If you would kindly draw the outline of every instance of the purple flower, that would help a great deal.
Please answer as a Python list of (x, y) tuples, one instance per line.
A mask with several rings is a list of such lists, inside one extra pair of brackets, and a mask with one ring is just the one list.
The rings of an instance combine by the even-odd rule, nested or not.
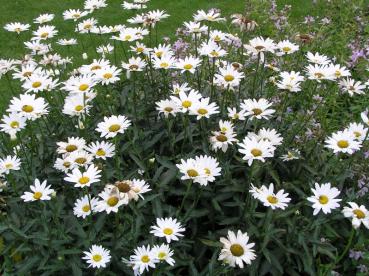
[(312, 16), (309, 15), (304, 18), (304, 22), (302, 22), (309, 25), (315, 22), (315, 18)]

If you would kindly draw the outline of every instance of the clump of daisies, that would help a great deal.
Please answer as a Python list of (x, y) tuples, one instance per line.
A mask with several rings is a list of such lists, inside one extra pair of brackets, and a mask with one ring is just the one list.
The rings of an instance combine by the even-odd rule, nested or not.
[(190, 158), (185, 160), (182, 158), (181, 163), (176, 165), (182, 175), (180, 180), (190, 180), (203, 186), (205, 186), (209, 183), (214, 182), (217, 176), (220, 176), (221, 169), (218, 162), (215, 158), (205, 155), (201, 155), (194, 158)]

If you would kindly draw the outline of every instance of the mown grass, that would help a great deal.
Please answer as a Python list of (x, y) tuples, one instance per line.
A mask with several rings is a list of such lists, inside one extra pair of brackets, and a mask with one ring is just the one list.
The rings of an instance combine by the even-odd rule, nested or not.
[[(83, 0), (65, 0), (61, 1), (57, 0), (40, 1), (18, 0), (1, 0), (0, 23), (0, 58), (20, 58), (24, 52), (23, 42), (31, 37), (31, 32), (22, 34), (19, 38), (13, 33), (6, 32), (3, 28), (6, 23), (17, 21), (27, 23), (32, 23), (33, 19), (42, 13), (53, 13), (57, 16), (51, 24), (55, 25), (59, 31), (58, 38), (68, 38), (75, 37), (73, 22), (63, 22), (62, 13), (65, 9), (76, 8), (82, 9), (83, 5)], [(150, 9), (157, 9), (166, 10), (171, 16), (160, 25), (158, 36), (170, 36), (174, 34), (176, 29), (181, 26), (183, 21), (189, 21), (196, 10), (201, 9), (218, 8), (222, 10), (223, 15), (228, 16), (233, 13), (243, 13), (245, 6), (245, 0), (178, 0), (174, 1), (164, 0), (152, 0), (148, 5)], [(130, 11), (124, 10), (121, 6), (122, 1), (108, 1), (109, 6), (94, 13), (93, 17), (98, 19), (100, 25), (109, 25), (125, 23), (126, 19), (136, 14), (136, 11)], [(318, 15), (324, 15), (324, 1), (319, 2), (318, 5), (313, 5), (312, 1), (298, 0), (279, 0), (277, 4), (281, 7), (286, 4), (292, 5), (291, 17), (292, 21), (301, 22), (304, 16), (309, 14)], [(4, 77), (0, 82), (0, 112), (3, 112), (10, 98), (9, 87)], [(54, 49), (63, 56), (68, 55), (66, 48), (54, 46)], [(263, 15), (264, 17), (268, 15), (268, 10), (266, 9)], [(80, 55), (74, 57), (74, 61), (80, 59)], [(37, 27), (33, 25), (33, 30)], [(78, 49), (79, 54), (82, 49)], [(15, 90), (19, 90), (18, 86)]]

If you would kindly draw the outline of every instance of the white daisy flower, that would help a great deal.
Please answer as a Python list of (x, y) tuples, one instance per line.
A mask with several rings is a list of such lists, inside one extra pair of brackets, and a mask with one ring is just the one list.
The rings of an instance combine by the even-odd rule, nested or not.
[(9, 134), (12, 139), (16, 139), (16, 133), (22, 129), (25, 128), (26, 124), (26, 118), (21, 116), (17, 113), (11, 113), (8, 115), (4, 115), (1, 121), (0, 128), (2, 132)]
[(102, 199), (97, 202), (96, 209), (96, 211), (101, 212), (105, 211), (108, 215), (112, 212), (117, 213), (120, 206), (128, 204), (128, 200), (127, 198), (123, 198), (121, 197), (118, 189), (116, 188), (111, 188), (110, 185), (105, 187), (103, 191), (98, 196)]
[(334, 187), (331, 187), (331, 183), (327, 183), (320, 185), (317, 183), (315, 183), (315, 189), (313, 188), (311, 189), (314, 195), (307, 198), (307, 200), (313, 203), (312, 208), (313, 206), (314, 210), (313, 215), (316, 215), (322, 210), (324, 214), (327, 214), (332, 212), (330, 211), (337, 208), (341, 205), (337, 202), (341, 202), (341, 199), (336, 198), (340, 193), (338, 189)]
[(74, 137), (68, 137), (67, 142), (57, 142), (57, 147), (58, 145), (57, 152), (59, 154), (65, 154), (65, 153), (69, 154), (72, 152), (76, 151), (80, 151), (85, 150), (86, 144), (86, 142), (84, 138)]
[(48, 25), (40, 25), (36, 31), (33, 31), (33, 36), (32, 40), (44, 40), (49, 39), (54, 37), (58, 32), (55, 27), (56, 26)]
[(228, 115), (229, 118), (236, 121), (237, 120), (244, 121), (246, 119), (245, 112), (244, 110), (237, 111), (237, 109), (235, 108), (227, 107)]
[(361, 146), (361, 141), (359, 141), (355, 140), (355, 136), (352, 132), (348, 130), (343, 130), (345, 131), (339, 131), (333, 134), (325, 140), (326, 145), (324, 146), (327, 148), (332, 149), (334, 153), (338, 153), (340, 152), (350, 154), (352, 154), (360, 149), (362, 145)]
[(146, 62), (140, 57), (131, 57), (128, 61), (127, 63), (123, 62), (122, 63), (122, 67), (126, 70), (132, 72), (139, 71), (143, 71), (143, 70), (146, 66)]
[(155, 253), (154, 251), (150, 249), (150, 245), (146, 246), (148, 247), (143, 246), (141, 247), (137, 247), (134, 251), (134, 255), (130, 255), (130, 263), (133, 267), (133, 270), (139, 273), (134, 273), (137, 275), (143, 274), (145, 270), (148, 271), (150, 267), (154, 269), (156, 265), (159, 261), (156, 257)]
[(38, 17), (34, 19), (34, 23), (39, 24), (43, 24), (49, 22), (53, 20), (55, 16), (54, 14), (50, 14), (46, 13), (44, 14), (40, 14)]
[(192, 56), (188, 56), (183, 59), (178, 59), (178, 60), (175, 65), (177, 69), (181, 69), (181, 73), (188, 72), (194, 74), (197, 67), (201, 64), (201, 60), (198, 58)]
[(81, 172), (80, 169), (76, 168), (70, 173), (68, 173), (64, 180), (68, 182), (74, 183), (74, 187), (78, 187), (82, 188), (84, 187), (88, 187), (93, 183), (99, 182), (100, 180), (101, 175), (100, 174), (101, 170), (94, 166), (96, 165), (91, 164), (87, 169), (85, 172)]
[(171, 98), (174, 102), (178, 103), (177, 104), (181, 109), (183, 113), (187, 112), (188, 110), (199, 102), (202, 97), (200, 93), (198, 91), (192, 90), (187, 94), (186, 92), (182, 91), (179, 92), (178, 97), (174, 96), (171, 96)]
[(284, 193), (284, 189), (280, 190), (276, 193), (274, 193), (274, 185), (271, 183), (268, 187), (263, 188), (265, 189), (261, 189), (262, 191), (258, 198), (263, 204), (263, 205), (267, 207), (271, 207), (273, 210), (277, 208), (279, 208), (283, 210), (287, 207), (288, 203), (292, 200), (288, 197), (289, 193)]
[(356, 140), (361, 141), (363, 141), (365, 138), (367, 134), (368, 130), (368, 128), (364, 128), (366, 127), (362, 124), (360, 123), (350, 123), (347, 129), (348, 131), (352, 133)]
[(359, 205), (353, 202), (349, 202), (347, 203), (351, 206), (349, 207), (344, 207), (342, 211), (343, 215), (348, 218), (352, 218), (352, 224), (355, 229), (359, 228), (361, 224), (362, 223), (368, 230), (369, 228), (369, 212), (364, 205), (359, 206)]
[(250, 138), (246, 136), (242, 142), (238, 144), (241, 148), (239, 150), (240, 153), (244, 154), (243, 159), (247, 161), (249, 166), (251, 166), (254, 160), (260, 160), (261, 162), (265, 162), (265, 159), (273, 157), (274, 155), (275, 148), (270, 141), (266, 140), (259, 140), (259, 141), (255, 138), (254, 137)]
[(276, 110), (268, 108), (272, 106), (272, 103), (263, 98), (262, 98), (258, 100), (254, 99), (250, 99), (244, 100), (244, 102), (240, 105), (245, 115), (246, 116), (250, 116), (252, 120), (253, 119), (255, 118), (258, 119), (267, 119), (267, 120), (276, 112), (274, 111)]
[(291, 54), (299, 50), (299, 46), (297, 44), (291, 43), (291, 42), (287, 40), (282, 40), (284, 41), (280, 41), (276, 46), (277, 53), (277, 56), (281, 56)]
[(10, 32), (17, 32), (15, 33), (19, 34), (24, 31), (26, 31), (30, 28), (30, 24), (24, 24), (17, 22), (13, 22), (15, 23), (7, 23), (4, 27), (4, 29)]
[(97, 245), (92, 245), (89, 251), (83, 251), (84, 255), (82, 259), (86, 260), (87, 264), (89, 264), (89, 267), (98, 268), (105, 268), (110, 261), (111, 257), (110, 255), (110, 251), (101, 246)]
[(35, 94), (29, 95), (31, 94), (21, 94), (18, 98), (14, 97), (10, 102), (9, 108), (6, 110), (9, 112), (15, 112), (19, 114), (21, 116), (31, 120), (34, 120), (38, 118), (43, 115), (48, 113), (48, 105), (45, 101), (44, 98), (40, 97), (36, 98)]
[(115, 145), (109, 142), (101, 141), (102, 142), (96, 141), (98, 142), (93, 142), (87, 146), (86, 150), (95, 156), (94, 157), (94, 158), (106, 160), (106, 158), (109, 158), (114, 156), (115, 152)]
[(180, 239), (177, 237), (181, 237), (184, 235), (180, 232), (185, 232), (185, 228), (178, 222), (177, 223), (177, 219), (169, 217), (170, 218), (157, 218), (156, 221), (156, 225), (151, 226), (151, 231), (149, 232), (153, 234), (153, 235), (161, 238), (165, 238), (167, 243), (169, 243), (172, 241), (177, 241)]
[(82, 151), (74, 151), (69, 154), (69, 159), (71, 160), (73, 168), (74, 167), (86, 167), (91, 164), (93, 159), (93, 155), (84, 150), (80, 150)]
[(320, 65), (328, 65), (330, 63), (330, 59), (327, 56), (316, 53), (314, 54), (310, 52), (309, 51), (306, 55), (308, 62)]
[(219, 74), (215, 74), (215, 76), (214, 83), (226, 89), (233, 89), (239, 86), (240, 82), (244, 77), (244, 74), (235, 69), (232, 65), (233, 64), (228, 64), (227, 66), (222, 68), (220, 66), (219, 70)]
[(160, 245), (154, 245), (152, 249), (153, 255), (161, 262), (165, 262), (169, 264), (170, 266), (174, 266), (175, 262), (175, 261), (172, 257), (174, 253), (173, 252), (170, 248), (168, 244), (164, 244), (164, 243)]
[(163, 113), (166, 118), (168, 118), (170, 114), (171, 115), (175, 117), (178, 112), (181, 112), (181, 110), (177, 103), (173, 100), (172, 99), (168, 99), (166, 100), (162, 100), (158, 102), (156, 102), (156, 110), (159, 111), (159, 114)]
[(115, 66), (107, 66), (103, 68), (94, 72), (95, 74), (96, 79), (102, 84), (105, 85), (115, 83), (120, 80), (120, 77), (119, 76), (121, 72), (121, 69), (119, 69)]
[(117, 116), (113, 115), (114, 116), (107, 117), (105, 116), (103, 122), (98, 123), (96, 130), (98, 132), (100, 132), (100, 136), (103, 137), (107, 138), (111, 138), (115, 137), (118, 133), (123, 134), (127, 128), (131, 125), (131, 121), (127, 119), (127, 117), (120, 115)]
[(197, 21), (201, 21), (216, 22), (225, 21), (225, 18), (222, 18), (220, 13), (215, 10), (216, 9), (212, 9), (207, 12), (203, 10), (198, 10), (193, 16), (194, 20)]
[(94, 212), (98, 202), (97, 198), (93, 198), (89, 199), (88, 195), (86, 195), (81, 198), (77, 199), (74, 204), (73, 212), (75, 216), (80, 217), (81, 217), (84, 219), (93, 212)]
[(197, 120), (199, 120), (202, 118), (210, 118), (211, 115), (218, 114), (219, 112), (219, 108), (215, 102), (209, 103), (210, 99), (211, 98), (202, 98), (189, 107), (189, 114), (192, 115), (196, 115)]
[(355, 80), (350, 78), (345, 78), (347, 79), (341, 79), (339, 83), (339, 85), (343, 92), (347, 93), (351, 96), (355, 95), (356, 94), (360, 95), (361, 94), (365, 94), (364, 89), (367, 87), (359, 81), (354, 82), (356, 81)]
[(30, 190), (33, 192), (25, 192), (21, 197), (24, 201), (25, 202), (43, 200), (49, 200), (52, 198), (49, 196), (55, 192), (55, 190), (51, 189), (51, 185), (47, 186), (47, 182), (46, 180), (41, 183), (38, 179), (35, 179), (34, 183), (35, 184), (30, 186)]
[(8, 174), (13, 170), (20, 170), (20, 166), (21, 164), (20, 159), (16, 156), (6, 156), (5, 158), (1, 158), (0, 161), (0, 174)]
[(81, 11), (78, 9), (70, 9), (63, 12), (63, 16), (64, 20), (72, 20), (76, 21), (81, 18), (89, 14), (89, 11)]
[(286, 154), (282, 155), (280, 158), (284, 161), (289, 161), (297, 159), (300, 159), (300, 151), (297, 149), (291, 149), (293, 150), (288, 150)]
[(125, 188), (126, 189), (122, 189), (119, 184), (118, 187), (118, 188), (121, 194), (122, 194), (122, 192), (126, 193), (128, 195), (128, 199), (137, 201), (139, 198), (144, 199), (143, 194), (147, 193), (147, 192), (151, 191), (150, 185), (143, 180), (137, 179), (132, 179), (132, 181), (129, 181), (129, 189)]
[(249, 266), (256, 257), (255, 251), (252, 249), (255, 244), (253, 243), (249, 243), (249, 237), (247, 233), (243, 233), (238, 229), (237, 234), (232, 231), (228, 231), (227, 238), (221, 237), (220, 242), (224, 245), (220, 253), (218, 260), (222, 261), (226, 264), (232, 267), (238, 266), (243, 269), (245, 263)]

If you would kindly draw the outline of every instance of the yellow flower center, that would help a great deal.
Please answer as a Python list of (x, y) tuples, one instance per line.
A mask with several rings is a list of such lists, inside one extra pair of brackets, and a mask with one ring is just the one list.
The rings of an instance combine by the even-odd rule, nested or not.
[(87, 159), (83, 157), (78, 157), (80, 158), (76, 158), (75, 161), (75, 162), (79, 164), (83, 164), (86, 163)]
[(173, 111), (173, 108), (171, 107), (165, 107), (164, 110), (169, 113)]
[(199, 175), (197, 171), (193, 169), (191, 169), (187, 170), (187, 172), (188, 176), (193, 177), (197, 177)]
[(278, 203), (278, 201), (277, 197), (270, 195), (267, 197), (268, 202), (272, 204), (274, 204)]
[(255, 157), (258, 157), (262, 155), (262, 151), (259, 149), (254, 148), (254, 149), (251, 150), (251, 154)]
[(5, 168), (8, 169), (12, 169), (13, 168), (13, 164), (11, 163), (7, 163), (6, 165), (5, 163)]
[(163, 53), (162, 51), (159, 51), (154, 54), (159, 58), (162, 57)]
[(186, 100), (182, 102), (182, 106), (185, 108), (188, 108), (192, 106), (192, 102), (188, 100)]
[(160, 67), (162, 68), (166, 68), (170, 65), (168, 63), (164, 62), (160, 64)]
[(91, 29), (92, 25), (93, 24), (85, 24), (83, 28), (86, 30), (87, 30)]
[(84, 176), (79, 179), (79, 183), (83, 185), (88, 183), (90, 180), (90, 178), (86, 176)]
[(206, 109), (202, 108), (198, 109), (197, 111), (200, 115), (204, 115), (208, 113), (208, 111)]
[(97, 254), (93, 255), (92, 259), (96, 262), (100, 262), (102, 260), (102, 256), (100, 254)]
[(129, 66), (129, 69), (133, 71), (137, 70), (138, 69), (139, 69), (138, 65), (134, 64), (133, 64)]
[(70, 162), (64, 162), (63, 165), (65, 168), (69, 168), (71, 164)]
[(355, 131), (354, 134), (356, 138), (357, 138), (361, 137), (361, 133), (357, 131)]
[(19, 123), (20, 122), (14, 121), (10, 123), (10, 127), (14, 129), (19, 127)]
[(252, 110), (254, 114), (255, 116), (256, 114), (256, 116), (261, 114), (263, 111), (259, 108), (256, 108), (252, 109)]
[(118, 197), (112, 196), (114, 197), (110, 197), (107, 201), (107, 204), (112, 207), (118, 204), (119, 201)]
[(225, 81), (230, 82), (234, 80), (234, 76), (230, 75), (225, 75), (224, 78)]
[(144, 263), (146, 263), (150, 262), (150, 259), (148, 255), (145, 255), (141, 257), (141, 261)]
[(340, 140), (337, 142), (337, 146), (340, 148), (346, 148), (350, 145), (349, 144), (347, 140)]
[(193, 65), (191, 64), (187, 64), (182, 67), (186, 70), (189, 70), (193, 68)]
[(45, 32), (41, 34), (40, 37), (43, 38), (47, 38), (49, 35), (49, 33), (47, 32)]
[(324, 75), (322, 73), (318, 72), (314, 74), (315, 77), (319, 79), (323, 77)]
[(79, 86), (79, 90), (82, 91), (86, 91), (89, 87), (89, 85), (87, 84), (82, 84)]
[(204, 168), (205, 173), (206, 175), (210, 175), (211, 173), (210, 169), (208, 168)]
[(87, 212), (86, 213), (90, 211), (90, 206), (88, 205), (84, 205), (82, 208), (83, 212)]
[(110, 126), (109, 129), (110, 132), (116, 132), (120, 130), (121, 126), (118, 124), (114, 124)]
[(133, 37), (131, 35), (127, 35), (123, 38), (126, 40), (129, 40)]
[(76, 109), (74, 110), (78, 112), (83, 110), (83, 106), (82, 105), (78, 105), (74, 108)]
[(166, 258), (167, 254), (164, 252), (159, 252), (158, 255), (158, 259), (162, 260)]
[(243, 255), (244, 254), (244, 250), (242, 246), (239, 244), (232, 244), (230, 248), (230, 250), (233, 256), (239, 257)]
[(41, 82), (37, 81), (35, 82), (33, 82), (32, 86), (33, 88), (37, 88), (41, 86)]
[(30, 77), (32, 74), (32, 72), (28, 71), (26, 72), (24, 72), (23, 75), (25, 77)]
[(91, 71), (102, 69), (102, 67), (98, 65), (95, 65), (91, 67)]
[(114, 76), (110, 73), (106, 73), (102, 76), (106, 79), (109, 79), (113, 77)]
[(359, 209), (355, 209), (354, 211), (353, 209), (353, 212), (356, 216), (358, 219), (364, 219), (366, 217), (364, 212), (363, 211)]
[(116, 185), (119, 190), (119, 192), (124, 193), (128, 193), (131, 189), (131, 187), (130, 182), (126, 181), (120, 181), (122, 182), (117, 182)]
[(329, 200), (327, 196), (323, 195), (321, 195), (320, 197), (319, 195), (319, 200), (320, 204), (324, 204), (323, 205), (327, 204)]
[(137, 47), (139, 48), (136, 48), (136, 50), (138, 53), (142, 53), (144, 50), (145, 49), (141, 47)]
[(217, 35), (214, 37), (214, 41), (217, 42), (221, 41), (221, 37), (218, 35)]
[(341, 72), (338, 70), (336, 70), (335, 73), (335, 75), (337, 78), (341, 76)]
[(210, 55), (214, 57), (218, 57), (219, 55), (219, 53), (214, 50), (210, 52)]
[(100, 148), (96, 151), (96, 155), (101, 156), (105, 156), (106, 154), (106, 152), (101, 148)]
[(216, 135), (216, 139), (220, 142), (225, 142), (229, 139), (226, 138), (228, 137), (222, 134), (221, 134), (217, 136)]
[(72, 152), (76, 150), (77, 150), (77, 146), (73, 145), (67, 145), (66, 147), (66, 151), (68, 152)]
[(42, 192), (35, 192), (33, 196), (33, 197), (35, 200), (39, 200), (42, 196)]
[(258, 51), (259, 51), (263, 50), (265, 47), (261, 45), (259, 45), (254, 48)]
[(33, 111), (35, 109), (30, 105), (25, 105), (22, 107), (22, 111), (29, 113)]
[(165, 235), (169, 235), (173, 234), (173, 230), (170, 228), (165, 228), (163, 231), (163, 232)]
[(291, 51), (291, 48), (286, 46), (287, 47), (283, 47), (282, 50), (287, 53), (287, 52)]

